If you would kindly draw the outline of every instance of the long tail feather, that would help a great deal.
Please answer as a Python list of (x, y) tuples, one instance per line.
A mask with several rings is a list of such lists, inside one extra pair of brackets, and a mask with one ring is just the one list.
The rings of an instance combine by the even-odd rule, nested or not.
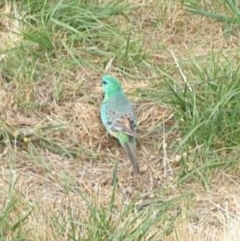
[(135, 173), (139, 174), (140, 173), (138, 164), (137, 160), (136, 149), (135, 143), (129, 141), (127, 142), (121, 143), (122, 146), (125, 152), (133, 167)]

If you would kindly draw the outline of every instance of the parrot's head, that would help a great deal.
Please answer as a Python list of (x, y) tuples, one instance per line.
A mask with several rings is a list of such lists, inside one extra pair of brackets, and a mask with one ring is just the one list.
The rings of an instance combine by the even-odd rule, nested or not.
[(103, 92), (108, 95), (113, 94), (111, 93), (117, 92), (121, 90), (122, 90), (121, 82), (115, 77), (110, 75), (104, 75), (102, 78), (101, 84), (102, 83)]

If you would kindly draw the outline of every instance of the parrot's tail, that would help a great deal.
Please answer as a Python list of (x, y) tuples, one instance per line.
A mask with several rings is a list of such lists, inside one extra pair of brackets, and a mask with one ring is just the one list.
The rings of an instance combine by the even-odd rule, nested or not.
[(133, 167), (135, 173), (138, 174), (140, 173), (138, 164), (137, 159), (136, 151), (136, 147), (135, 143), (128, 141), (127, 142), (121, 143), (121, 144)]

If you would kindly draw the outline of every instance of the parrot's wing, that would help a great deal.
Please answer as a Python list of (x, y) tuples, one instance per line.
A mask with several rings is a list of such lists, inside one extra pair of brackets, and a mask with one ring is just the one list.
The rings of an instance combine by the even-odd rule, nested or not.
[(110, 121), (112, 122), (108, 124), (112, 125), (111, 126), (111, 131), (114, 131), (121, 132), (130, 136), (135, 137), (137, 136), (136, 132), (133, 127), (133, 123), (132, 123), (130, 118), (126, 116), (123, 116), (119, 115), (118, 117)]
[(133, 112), (130, 105), (129, 108), (125, 109), (126, 108), (125, 106), (121, 108), (121, 106), (118, 106), (118, 108), (116, 108), (109, 103), (106, 108), (107, 123), (106, 123), (108, 131), (109, 130), (115, 132), (121, 132), (133, 137), (136, 137), (136, 130), (137, 128), (136, 119)]
[(123, 106), (115, 103), (115, 101), (113, 102), (107, 102), (102, 105), (101, 110), (101, 118), (104, 125), (108, 131), (117, 132), (121, 132), (133, 137), (136, 137), (136, 133), (137, 127), (136, 118), (133, 112), (132, 107), (128, 102)]

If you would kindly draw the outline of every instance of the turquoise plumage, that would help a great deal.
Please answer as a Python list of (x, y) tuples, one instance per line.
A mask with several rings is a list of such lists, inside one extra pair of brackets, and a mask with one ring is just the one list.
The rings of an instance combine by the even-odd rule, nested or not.
[(106, 75), (102, 77), (102, 86), (104, 94), (104, 98), (101, 109), (101, 119), (103, 124), (108, 132), (113, 136), (118, 139), (133, 167), (135, 173), (139, 173), (139, 169), (137, 160), (136, 149), (136, 136), (137, 126), (136, 117), (134, 113), (132, 105), (123, 91), (120, 81), (116, 78), (110, 75)]

